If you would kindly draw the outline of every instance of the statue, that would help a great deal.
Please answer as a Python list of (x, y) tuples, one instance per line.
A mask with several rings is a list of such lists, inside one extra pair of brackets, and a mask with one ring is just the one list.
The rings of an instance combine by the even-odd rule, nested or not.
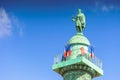
[(83, 29), (84, 31), (85, 25), (85, 17), (83, 13), (82, 14), (81, 9), (78, 9), (78, 13), (76, 17), (77, 18), (72, 17), (72, 21), (75, 21), (76, 25), (76, 29), (78, 33), (82, 33)]

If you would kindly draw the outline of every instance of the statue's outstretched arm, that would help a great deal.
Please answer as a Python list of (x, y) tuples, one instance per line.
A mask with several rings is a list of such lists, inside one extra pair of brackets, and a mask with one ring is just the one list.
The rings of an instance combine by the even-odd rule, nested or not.
[(73, 15), (72, 17), (72, 21), (75, 21), (75, 19)]

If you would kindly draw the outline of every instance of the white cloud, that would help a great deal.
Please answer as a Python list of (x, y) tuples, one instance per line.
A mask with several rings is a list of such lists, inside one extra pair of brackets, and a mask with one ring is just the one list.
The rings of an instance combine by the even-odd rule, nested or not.
[(112, 10), (116, 10), (116, 6), (114, 5), (102, 5), (101, 9), (103, 12), (107, 12)]
[[(16, 31), (18, 35), (19, 33), (19, 36), (23, 36), (23, 32), (22, 28), (23, 24), (22, 26), (21, 24), (17, 17), (12, 15), (8, 15), (8, 13), (6, 12), (4, 8), (0, 8), (0, 38), (7, 37), (13, 35), (14, 35), (14, 31)], [(14, 30), (14, 29), (15, 29), (16, 30)]]
[(7, 13), (6, 12), (3, 8), (0, 8), (0, 39), (1, 37), (10, 36), (12, 33), (12, 24), (10, 18), (9, 18)]
[(16, 16), (13, 16), (11, 17), (12, 23), (15, 27), (15, 28), (21, 38), (23, 35), (23, 24), (21, 24), (19, 20)]
[(108, 3), (108, 5), (106, 2), (106, 4), (102, 1), (95, 0), (94, 4), (95, 8), (94, 7), (93, 11), (96, 12), (99, 10), (103, 12), (108, 12), (114, 10), (118, 10), (116, 5), (112, 3)]
[(101, 7), (102, 11), (106, 12), (109, 11), (109, 7), (105, 5), (104, 5)]

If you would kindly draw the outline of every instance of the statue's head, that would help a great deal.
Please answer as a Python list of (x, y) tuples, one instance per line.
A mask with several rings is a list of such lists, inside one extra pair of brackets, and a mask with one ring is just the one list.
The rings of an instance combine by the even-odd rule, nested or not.
[(78, 14), (82, 12), (81, 9), (78, 9)]

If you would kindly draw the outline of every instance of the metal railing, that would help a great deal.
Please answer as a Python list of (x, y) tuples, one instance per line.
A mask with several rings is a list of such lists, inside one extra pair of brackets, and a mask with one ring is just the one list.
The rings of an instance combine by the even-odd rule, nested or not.
[[(95, 56), (93, 58), (91, 58), (90, 53), (87, 53), (82, 55), (81, 54), (77, 56), (78, 59), (79, 57), (83, 57), (91, 62), (100, 68), (102, 68), (102, 61), (100, 59)], [(55, 55), (55, 57), (54, 57), (54, 62), (56, 64), (60, 62), (67, 61), (67, 59), (63, 59), (63, 56), (62, 55), (60, 56), (60, 55), (57, 54), (57, 55)], [(61, 56), (62, 56), (62, 57)], [(67, 57), (66, 58), (67, 58)]]
[(84, 54), (83, 57), (85, 58), (100, 68), (102, 68), (102, 61), (98, 58), (95, 56), (92, 58), (91, 58), (90, 54)]

